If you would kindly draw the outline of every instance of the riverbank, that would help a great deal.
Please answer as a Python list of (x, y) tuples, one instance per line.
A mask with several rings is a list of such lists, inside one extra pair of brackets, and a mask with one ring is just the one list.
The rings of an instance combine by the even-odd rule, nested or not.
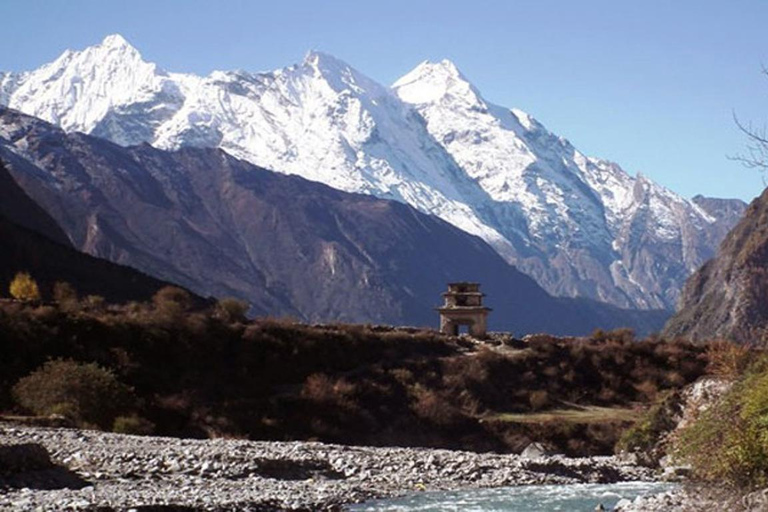
[(543, 484), (604, 483), (653, 479), (652, 471), (616, 457), (567, 458), (562, 456), (531, 458), (514, 455), (484, 454), (436, 449), (357, 447), (310, 442), (263, 442), (225, 439), (201, 440), (112, 434), (96, 431), (34, 427), (0, 423), (0, 445), (38, 444), (46, 449), (57, 468), (39, 468), (0, 477), (0, 509), (25, 510), (51, 509), (92, 510), (181, 510), (342, 510), (342, 505), (425, 490), (448, 490)]
[(630, 500), (622, 500), (617, 505), (613, 512), (697, 512), (706, 511), (753, 512), (768, 510), (768, 490), (759, 490), (750, 492), (726, 486), (715, 486), (702, 483), (687, 482), (679, 488), (663, 493), (646, 495)]

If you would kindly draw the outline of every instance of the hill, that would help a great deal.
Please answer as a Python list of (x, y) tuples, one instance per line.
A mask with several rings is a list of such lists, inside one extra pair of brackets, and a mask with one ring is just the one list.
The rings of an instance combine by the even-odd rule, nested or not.
[[(150, 277), (136, 270), (81, 253), (65, 243), (67, 239), (63, 232), (47, 214), (20, 190), (0, 161), (0, 234), (2, 246), (0, 253), (0, 296), (6, 295), (10, 283), (16, 273), (22, 271), (29, 272), (38, 283), (44, 297), (50, 297), (53, 286), (56, 282), (67, 282), (74, 285), (82, 295), (99, 295), (112, 302), (139, 301), (147, 300), (168, 283)], [(20, 225), (10, 219), (25, 223)], [(39, 233), (44, 232), (53, 239)], [(34, 231), (26, 226), (35, 227)]]
[(664, 329), (664, 334), (670, 337), (679, 336), (697, 340), (722, 338), (749, 345), (768, 346), (768, 189), (749, 205), (742, 219), (724, 239), (715, 258), (707, 262), (687, 281), (683, 291), (678, 312), (669, 320)]

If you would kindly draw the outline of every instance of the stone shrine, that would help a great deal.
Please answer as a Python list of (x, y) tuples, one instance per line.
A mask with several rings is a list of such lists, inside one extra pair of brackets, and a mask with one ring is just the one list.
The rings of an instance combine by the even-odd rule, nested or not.
[(442, 294), (444, 301), (443, 307), (436, 308), (440, 315), (440, 332), (449, 335), (458, 335), (460, 326), (467, 325), (470, 335), (477, 338), (485, 338), (487, 330), (487, 316), (491, 309), (482, 305), (484, 294), (479, 291), (480, 283), (464, 282), (448, 283), (448, 291)]

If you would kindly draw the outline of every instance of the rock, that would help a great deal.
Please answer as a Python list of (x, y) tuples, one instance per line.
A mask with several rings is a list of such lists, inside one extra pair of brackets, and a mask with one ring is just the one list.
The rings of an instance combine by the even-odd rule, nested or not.
[(543, 444), (536, 442), (530, 444), (521, 452), (520, 456), (525, 459), (534, 459), (552, 456), (556, 454), (547, 448)]
[(673, 466), (671, 465), (663, 468), (662, 479), (670, 481), (680, 481), (685, 479), (691, 475), (692, 469), (689, 465), (677, 466)]

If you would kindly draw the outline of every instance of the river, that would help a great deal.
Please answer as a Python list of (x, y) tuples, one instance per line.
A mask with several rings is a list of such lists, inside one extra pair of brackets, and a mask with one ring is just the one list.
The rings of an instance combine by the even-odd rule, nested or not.
[(633, 499), (639, 496), (659, 493), (674, 489), (676, 484), (653, 482), (623, 482), (614, 484), (584, 484), (524, 486), (444, 492), (424, 492), (394, 499), (372, 501), (348, 507), (348, 512), (413, 512), (443, 512), (447, 511), (466, 512), (529, 512), (542, 511), (593, 512), (600, 503), (609, 511), (623, 498)]

